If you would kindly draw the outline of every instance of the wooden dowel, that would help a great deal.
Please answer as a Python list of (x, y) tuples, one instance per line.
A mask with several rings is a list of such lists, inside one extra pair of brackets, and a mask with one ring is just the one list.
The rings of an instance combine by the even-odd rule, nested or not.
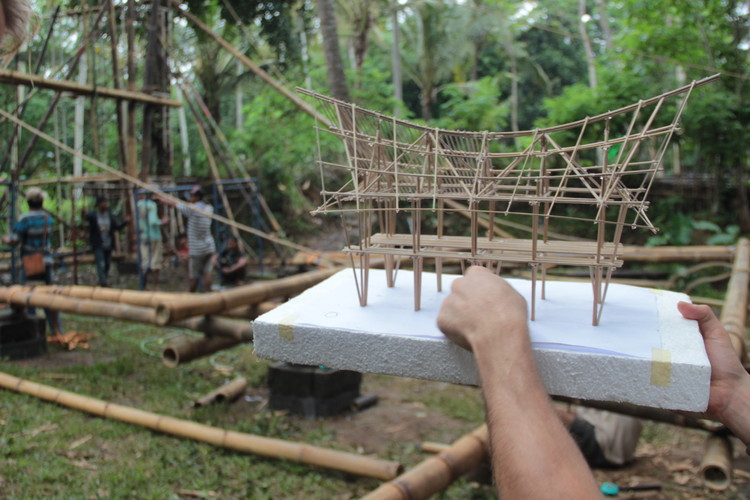
[(390, 482), (386, 483), (362, 498), (362, 500), (418, 500), (425, 499), (443, 490), (462, 475), (479, 465), (481, 461), (488, 457), (488, 432), (485, 424), (468, 434), (463, 436), (447, 449), (434, 456), (430, 457), (409, 471)]
[(155, 431), (200, 441), (244, 453), (249, 453), (272, 458), (278, 458), (336, 470), (352, 474), (384, 480), (391, 480), (401, 471), (401, 465), (397, 463), (324, 448), (232, 431), (149, 412), (85, 396), (0, 373), (0, 387), (39, 398), (105, 418), (109, 418), (145, 427)]

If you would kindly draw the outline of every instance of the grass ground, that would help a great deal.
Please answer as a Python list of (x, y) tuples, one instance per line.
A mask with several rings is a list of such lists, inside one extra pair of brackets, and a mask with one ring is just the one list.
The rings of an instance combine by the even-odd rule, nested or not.
[[(371, 409), (330, 419), (306, 420), (267, 409), (265, 382), (267, 362), (257, 359), (247, 345), (170, 370), (157, 358), (166, 341), (183, 332), (104, 320), (65, 316), (66, 329), (94, 333), (90, 349), (67, 352), (51, 345), (46, 356), (22, 361), (0, 361), (0, 371), (81, 394), (218, 427), (401, 461), (408, 469), (427, 457), (418, 447), (423, 440), (450, 443), (483, 421), (481, 398), (477, 389), (440, 383), (366, 374), (361, 392), (379, 394), (380, 402)], [(289, 462), (242, 454), (146, 430), (132, 425), (100, 418), (6, 390), (0, 390), (0, 499), (88, 499), (107, 498), (166, 499), (210, 498), (233, 499), (346, 499), (360, 497), (378, 486), (378, 481)], [(644, 433), (635, 464), (617, 471), (596, 471), (597, 481), (614, 481), (620, 484), (658, 482), (665, 488), (660, 492), (630, 496), (640, 498), (748, 498), (748, 460), (738, 460), (735, 485), (725, 493), (711, 493), (704, 489), (697, 473), (705, 433), (650, 423)], [(245, 397), (233, 404), (193, 409), (192, 401), (238, 375), (247, 377), (250, 385)], [(496, 498), (493, 488), (462, 479), (437, 498), (482, 500)]]

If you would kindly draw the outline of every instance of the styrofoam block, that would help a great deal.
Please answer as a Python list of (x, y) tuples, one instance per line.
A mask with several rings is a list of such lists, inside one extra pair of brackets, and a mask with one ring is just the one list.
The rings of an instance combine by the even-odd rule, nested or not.
[[(591, 326), (592, 284), (546, 281), (546, 300), (540, 300), (537, 288), (536, 318), (530, 325), (531, 341), (543, 381), (551, 394), (591, 400), (626, 402), (652, 407), (696, 411), (706, 410), (709, 392), (710, 367), (696, 322), (683, 319), (676, 308), (677, 301), (690, 299), (684, 294), (614, 284), (610, 284), (600, 326)], [(451, 282), (459, 276), (444, 275), (442, 292), (437, 291), (435, 275), (423, 272), (421, 311), (413, 311), (413, 277), (410, 271), (399, 271), (395, 287), (387, 288), (383, 270), (370, 270), (368, 306), (360, 307), (357, 298), (354, 273), (349, 269), (340, 272), (288, 302), (256, 319), (253, 326), (256, 352), (261, 357), (290, 362), (472, 385), (480, 383), (472, 354), (451, 342), (437, 328), (436, 319), (442, 300), (448, 295)], [(531, 283), (525, 280), (509, 279), (511, 285), (530, 301)], [(502, 341), (501, 321), (499, 317), (498, 341)]]

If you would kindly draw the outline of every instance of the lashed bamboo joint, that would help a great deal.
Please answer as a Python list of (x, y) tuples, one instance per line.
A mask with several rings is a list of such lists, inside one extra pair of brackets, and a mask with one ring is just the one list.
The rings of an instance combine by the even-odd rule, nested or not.
[[(343, 170), (349, 181), (333, 191), (323, 186), (323, 203), (314, 213), (350, 213), (356, 216), (356, 236), (344, 251), (361, 260), (357, 290), (361, 305), (367, 305), (368, 262), (372, 255), (384, 255), (388, 286), (393, 286), (400, 258), (413, 259), (415, 311), (420, 308), (421, 274), (424, 258), (434, 259), (440, 291), (443, 259), (453, 257), (499, 270), (503, 262), (527, 263), (532, 269), (531, 320), (535, 315), (536, 283), (540, 267), (544, 299), (545, 264), (589, 267), (593, 289), (593, 325), (598, 324), (612, 271), (622, 265), (621, 234), (626, 227), (656, 230), (647, 215), (649, 190), (693, 89), (716, 80), (717, 75), (614, 111), (559, 126), (520, 132), (473, 132), (444, 130), (410, 123), (306, 90), (298, 91), (316, 99), (320, 111), (331, 125), (326, 131), (342, 139), (347, 161), (319, 158), (320, 169)], [(551, 241), (551, 223), (571, 219), (591, 223), (597, 226), (596, 242)], [(532, 233), (529, 240), (495, 239), (495, 218), (510, 215), (530, 218)], [(447, 215), (457, 212), (469, 213), (470, 229), (460, 234), (448, 234)], [(410, 235), (397, 230), (397, 213), (404, 212), (410, 216)], [(423, 223), (426, 213), (436, 214), (435, 234), (428, 234)], [(583, 215), (570, 216), (570, 206), (589, 210)], [(668, 98), (683, 97), (672, 109), (666, 104)], [(480, 221), (486, 222), (487, 236), (480, 236)]]

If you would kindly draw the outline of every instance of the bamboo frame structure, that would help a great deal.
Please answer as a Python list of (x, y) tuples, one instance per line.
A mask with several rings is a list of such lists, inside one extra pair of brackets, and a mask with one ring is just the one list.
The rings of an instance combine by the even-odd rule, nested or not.
[(109, 418), (144, 427), (158, 432), (191, 439), (240, 452), (254, 454), (270, 458), (283, 459), (345, 472), (351, 474), (385, 480), (393, 479), (401, 470), (401, 465), (395, 462), (372, 458), (340, 451), (227, 430), (150, 412), (89, 397), (0, 373), (0, 387), (102, 417)]
[(489, 456), (488, 430), (486, 424), (460, 438), (448, 448), (428, 458), (413, 468), (390, 482), (386, 483), (362, 498), (362, 500), (418, 500), (425, 499), (443, 490), (464, 474), (474, 468)]
[[(598, 325), (613, 269), (622, 266), (621, 234), (626, 227), (656, 230), (648, 216), (648, 193), (693, 89), (717, 80), (718, 74), (674, 90), (613, 111), (555, 127), (517, 132), (473, 132), (445, 130), (411, 123), (303, 89), (297, 91), (315, 99), (320, 111), (332, 125), (323, 130), (341, 139), (347, 160), (319, 158), (322, 179), (326, 170), (339, 171), (347, 179), (341, 187), (322, 189), (323, 202), (314, 213), (352, 214), (356, 219), (356, 237), (352, 237), (344, 252), (359, 260), (357, 291), (361, 306), (367, 305), (368, 263), (371, 255), (384, 255), (388, 286), (393, 286), (399, 261), (404, 258), (414, 261), (414, 309), (420, 310), (421, 276), (425, 258), (434, 259), (440, 291), (443, 259), (454, 257), (499, 271), (503, 263), (524, 263), (532, 268), (530, 316), (534, 320), (537, 282), (541, 273), (543, 300), (546, 265), (588, 266), (593, 290), (592, 324)], [(596, 242), (551, 240), (551, 223), (572, 219), (597, 226)], [(528, 218), (533, 232), (528, 240), (496, 238), (494, 218), (510, 215)], [(446, 215), (468, 211), (469, 229), (463, 234), (447, 234)], [(397, 232), (398, 213), (405, 212), (411, 217), (411, 234)], [(428, 234), (424, 225), (427, 215), (437, 215), (435, 234)], [(568, 207), (585, 208), (587, 215), (569, 215)], [(680, 95), (681, 101), (671, 110), (667, 100)], [(480, 235), (480, 220), (486, 220), (490, 230)]]

